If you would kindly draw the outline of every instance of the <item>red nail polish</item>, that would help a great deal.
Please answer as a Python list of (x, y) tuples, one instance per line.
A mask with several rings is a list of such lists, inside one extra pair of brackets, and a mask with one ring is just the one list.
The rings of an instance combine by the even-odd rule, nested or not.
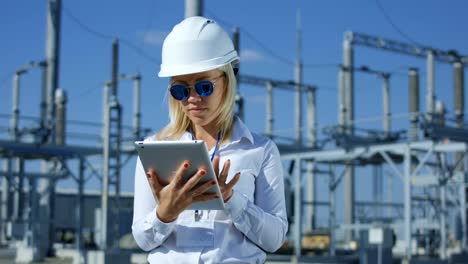
[(187, 164), (186, 162), (184, 165), (184, 168), (188, 168), (189, 166), (188, 162)]
[(201, 175), (205, 175), (206, 173), (206, 171), (202, 170), (201, 173)]
[(211, 181), (211, 184), (214, 185), (216, 184), (216, 181), (212, 180), (214, 181)]
[(219, 198), (218, 194), (217, 196), (216, 194), (215, 198)]

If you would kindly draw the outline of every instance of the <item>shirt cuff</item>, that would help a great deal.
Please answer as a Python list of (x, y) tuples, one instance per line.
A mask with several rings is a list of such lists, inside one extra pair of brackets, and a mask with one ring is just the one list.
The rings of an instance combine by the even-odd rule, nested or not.
[(239, 192), (234, 191), (231, 197), (225, 205), (225, 209), (226, 211), (231, 217), (234, 222), (239, 218), (241, 217), (247, 206), (248, 200), (248, 198), (242, 194), (238, 193)]
[(162, 237), (166, 237), (173, 231), (176, 221), (175, 221), (168, 223), (163, 222), (157, 217), (156, 210), (157, 206), (144, 221), (151, 226), (153, 231), (157, 236)]

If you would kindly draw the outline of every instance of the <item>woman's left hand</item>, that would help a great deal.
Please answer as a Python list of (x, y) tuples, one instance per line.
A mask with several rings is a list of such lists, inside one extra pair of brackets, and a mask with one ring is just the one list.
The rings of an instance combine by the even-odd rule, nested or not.
[(230, 166), (230, 160), (228, 160), (224, 163), (223, 168), (221, 172), (219, 172), (219, 168), (220, 156), (215, 156), (213, 160), (213, 165), (214, 171), (217, 176), (219, 186), (225, 203), (230, 199), (233, 193), (233, 187), (236, 185), (240, 178), (240, 172), (236, 173), (236, 174), (227, 184), (226, 182)]

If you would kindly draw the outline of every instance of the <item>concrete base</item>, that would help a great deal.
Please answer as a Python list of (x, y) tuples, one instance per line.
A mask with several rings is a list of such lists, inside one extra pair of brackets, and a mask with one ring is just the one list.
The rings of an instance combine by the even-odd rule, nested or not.
[(55, 249), (56, 255), (58, 257), (63, 258), (67, 258), (71, 259), (73, 264), (81, 264), (85, 263), (85, 258), (84, 256), (85, 252), (83, 252), (83, 255), (78, 251), (74, 249), (70, 248), (66, 249), (62, 248), (58, 249)]
[(429, 259), (412, 259), (410, 262), (410, 264), (449, 264), (449, 261), (447, 260)]
[(131, 257), (131, 253), (117, 250), (109, 250), (105, 251), (99, 250), (96, 250), (92, 251), (88, 251), (86, 256), (87, 260), (86, 263), (89, 264), (126, 264), (130, 263)]
[(147, 253), (135, 253), (131, 255), (131, 263), (134, 264), (146, 264), (148, 263), (147, 259), (148, 255)]
[(18, 246), (16, 253), (15, 262), (18, 263), (30, 263), (34, 261), (37, 261), (42, 260), (43, 256), (39, 256), (39, 250), (36, 248), (22, 246)]

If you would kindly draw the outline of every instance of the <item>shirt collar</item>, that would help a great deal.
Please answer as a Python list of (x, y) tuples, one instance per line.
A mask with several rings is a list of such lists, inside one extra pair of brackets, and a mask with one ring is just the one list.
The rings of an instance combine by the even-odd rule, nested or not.
[(233, 126), (233, 132), (231, 138), (230, 143), (234, 143), (239, 142), (244, 138), (250, 141), (251, 144), (254, 144), (254, 140), (251, 132), (250, 131), (241, 120), (241, 119), (236, 116), (234, 117)]

